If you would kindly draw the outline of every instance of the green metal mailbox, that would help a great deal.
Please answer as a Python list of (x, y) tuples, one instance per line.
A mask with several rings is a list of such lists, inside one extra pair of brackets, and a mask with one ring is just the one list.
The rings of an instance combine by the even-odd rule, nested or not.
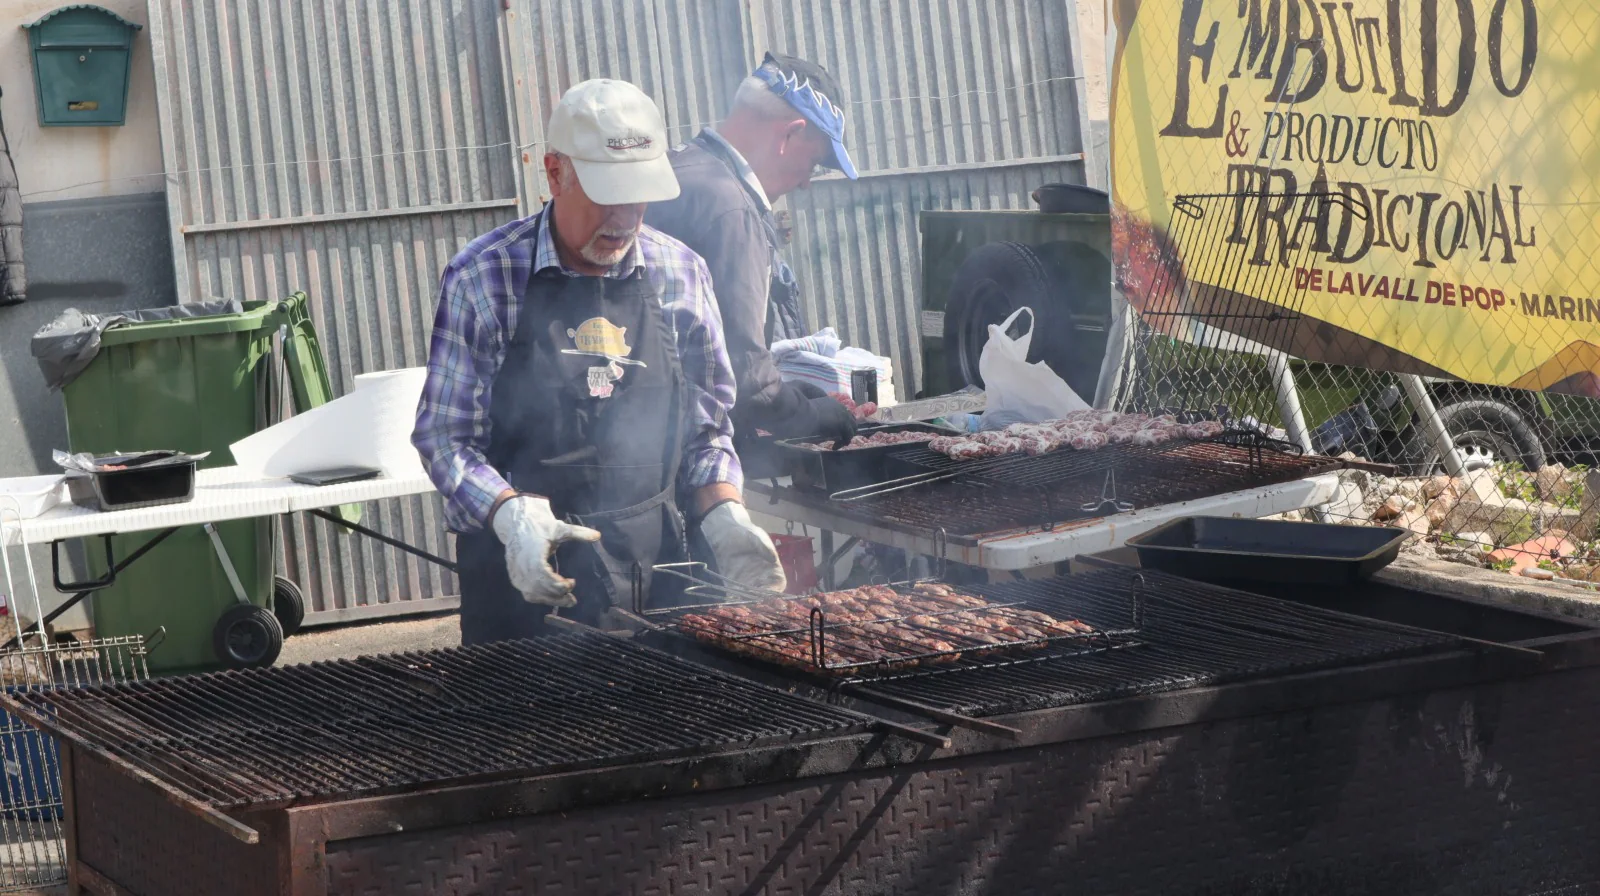
[(124, 124), (133, 35), (142, 27), (98, 6), (82, 4), (59, 8), (22, 27), (29, 32), (40, 126), (107, 126)]

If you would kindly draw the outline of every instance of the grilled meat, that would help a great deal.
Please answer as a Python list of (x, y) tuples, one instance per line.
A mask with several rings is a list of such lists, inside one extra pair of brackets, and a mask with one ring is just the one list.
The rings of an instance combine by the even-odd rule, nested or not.
[(1021, 453), (1034, 456), (1065, 448), (1082, 451), (1102, 449), (1109, 444), (1129, 444), (1144, 447), (1152, 447), (1181, 439), (1202, 440), (1216, 437), (1224, 431), (1222, 424), (1210, 420), (1184, 426), (1172, 415), (1151, 416), (1146, 414), (1088, 410), (1074, 412), (1061, 419), (1034, 424), (1014, 424), (1001, 431), (982, 432), (955, 437), (941, 437), (929, 440), (929, 449), (957, 460), (971, 460)]
[(1080, 621), (1059, 619), (1039, 611), (995, 604), (940, 583), (920, 583), (906, 590), (877, 584), (802, 598), (778, 598), (706, 608), (677, 618), (679, 629), (699, 639), (740, 653), (817, 670), (813, 629), (820, 621), (823, 667), (881, 664), (899, 668), (925, 661), (948, 662), (971, 650), (977, 656), (1010, 646), (1038, 646), (1051, 639), (1092, 634), (1094, 629)]

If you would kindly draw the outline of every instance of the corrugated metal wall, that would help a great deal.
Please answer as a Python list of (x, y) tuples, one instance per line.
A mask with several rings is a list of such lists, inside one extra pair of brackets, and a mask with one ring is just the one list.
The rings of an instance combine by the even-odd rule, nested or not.
[[(829, 178), (787, 201), (796, 225), (792, 255), (814, 323), (836, 326), (847, 340), (893, 356), (903, 398), (919, 378), (920, 210), (1027, 207), (1031, 188), (1048, 181), (1083, 182), (1083, 86), (1075, 69), (1073, 0), (801, 0), (408, 0), (302, 3), (295, 0), (151, 0), (150, 15), (180, 299), (273, 297), (301, 288), (310, 294), (336, 386), (348, 390), (356, 373), (423, 364), (437, 281), (445, 262), (470, 238), (543, 201), (543, 124), (560, 93), (584, 77), (611, 76), (637, 82), (661, 103), (676, 140), (719, 118), (741, 78), (769, 47), (816, 59), (840, 77), (849, 95), (849, 142), (864, 178), (855, 184)], [(324, 619), (362, 614), (354, 605), (418, 601), (454, 592), (454, 582), (431, 566), (297, 522), (288, 528), (287, 563)], [(438, 553), (448, 551), (435, 499), (389, 502), (368, 511), (377, 527)]]
[(608, 77), (631, 81), (655, 99), (661, 107), (674, 142), (692, 137), (699, 127), (719, 119), (747, 66), (745, 0), (519, 0), (508, 13), (509, 57), (517, 100), (512, 108), (522, 151), (522, 176), (527, 206), (536, 208), (548, 196), (542, 173), (545, 125), (555, 105), (568, 87), (591, 78)]
[(835, 74), (849, 94), (847, 140), (863, 179), (855, 184), (828, 178), (787, 199), (796, 230), (791, 254), (814, 325), (834, 325), (846, 340), (892, 356), (902, 398), (920, 379), (920, 239), (916, 215), (923, 209), (1029, 208), (1032, 188), (1051, 181), (1085, 183), (1083, 89), (1075, 64), (1076, 11), (1072, 0), (1003, 0), (980, 4), (957, 0), (817, 0), (766, 3), (760, 0), (536, 0), (514, 4), (512, 57), (526, 114), (518, 140), (532, 151), (523, 160), (529, 203), (539, 203), (544, 189), (539, 165), (545, 120), (562, 91), (583, 78), (615, 75), (638, 83), (661, 103), (676, 141), (719, 119), (739, 82), (768, 48), (814, 59)]
[[(499, 4), (469, 0), (388, 0), (384, 2), (304, 3), (294, 0), (151, 0), (150, 15), (180, 301), (222, 296), (253, 300), (307, 291), (337, 391), (347, 391), (359, 372), (423, 365), (438, 279), (444, 264), (466, 241), (516, 215), (516, 189), (498, 30)], [(285, 529), (287, 573), (306, 588), (312, 611), (337, 619), (358, 605), (421, 600), (455, 593), (454, 580), (437, 568), (360, 539), (331, 534), (330, 527), (298, 517)], [(449, 553), (435, 497), (371, 504), (366, 522), (435, 553)]]

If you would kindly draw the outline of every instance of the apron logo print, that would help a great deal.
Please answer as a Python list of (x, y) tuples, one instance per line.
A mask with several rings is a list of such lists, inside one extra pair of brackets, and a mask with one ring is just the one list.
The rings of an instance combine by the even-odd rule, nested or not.
[(626, 328), (620, 327), (603, 318), (596, 317), (586, 320), (575, 329), (567, 329), (567, 336), (573, 339), (577, 350), (584, 353), (603, 355), (611, 357), (627, 357), (631, 352), (631, 347), (626, 344)]
[(624, 371), (621, 366), (613, 362), (605, 366), (588, 368), (587, 373), (588, 390), (591, 397), (600, 398), (609, 398), (614, 393), (615, 383), (621, 379)]

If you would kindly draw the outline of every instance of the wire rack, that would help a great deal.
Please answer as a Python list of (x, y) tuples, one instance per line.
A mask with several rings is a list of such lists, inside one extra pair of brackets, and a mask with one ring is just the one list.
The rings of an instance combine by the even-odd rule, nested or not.
[[(959, 665), (966, 668), (1006, 664), (1029, 652), (1050, 648), (1054, 657), (1075, 650), (1104, 650), (1136, 636), (1143, 621), (1142, 591), (1130, 588), (1125, 617), (1116, 623), (1089, 627), (1047, 596), (1028, 595), (1026, 599), (997, 599), (930, 580), (869, 586), (848, 591), (798, 596), (745, 588), (723, 579), (696, 563), (659, 565), (656, 571), (685, 579), (689, 596), (706, 601), (662, 609), (635, 608), (638, 614), (661, 628), (722, 651), (767, 662), (835, 681), (853, 681)], [(872, 603), (869, 614), (843, 608), (851, 601)]]
[[(0, 767), (3, 771), (3, 786), (0, 790), (0, 892), (26, 892), (66, 882), (66, 846), (62, 824), (63, 802), (56, 740), (10, 713), (0, 712)], [(55, 692), (101, 683), (138, 681), (148, 678), (145, 637), (133, 636), (64, 644), (37, 644), (0, 652), (0, 683), (10, 697)]]

